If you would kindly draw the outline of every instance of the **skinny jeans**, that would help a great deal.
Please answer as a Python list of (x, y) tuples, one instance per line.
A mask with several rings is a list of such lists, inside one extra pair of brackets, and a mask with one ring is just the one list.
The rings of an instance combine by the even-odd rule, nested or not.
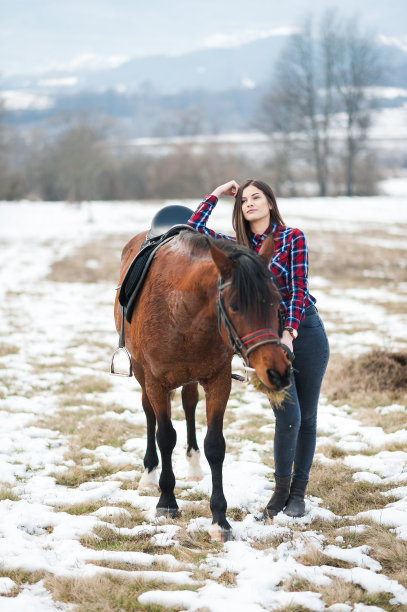
[(294, 371), (291, 376), (291, 384), (286, 398), (281, 409), (274, 409), (276, 419), (274, 445), (275, 475), (281, 478), (291, 476), (308, 481), (316, 444), (317, 413), (319, 396), (322, 382), (329, 358), (329, 344), (323, 324), (315, 306), (311, 305), (305, 309), (305, 317), (298, 328), (298, 336), (293, 342), (294, 359), (293, 364)]

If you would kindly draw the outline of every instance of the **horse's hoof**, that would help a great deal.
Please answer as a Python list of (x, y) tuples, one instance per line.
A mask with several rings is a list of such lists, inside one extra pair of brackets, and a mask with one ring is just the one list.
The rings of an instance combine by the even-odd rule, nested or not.
[(173, 519), (177, 517), (179, 515), (179, 511), (178, 508), (157, 507), (156, 510), (156, 516), (159, 517), (163, 516), (169, 518)]
[(213, 542), (217, 542), (224, 543), (229, 541), (233, 539), (233, 533), (231, 528), (227, 529), (221, 527), (217, 524), (212, 524), (210, 531), (210, 540)]

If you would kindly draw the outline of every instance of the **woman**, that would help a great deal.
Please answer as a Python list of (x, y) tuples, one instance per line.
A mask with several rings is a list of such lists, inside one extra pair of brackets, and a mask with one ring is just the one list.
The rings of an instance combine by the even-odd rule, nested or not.
[[(270, 519), (283, 510), (285, 514), (294, 517), (304, 516), (305, 510), (304, 498), (315, 449), (316, 437), (317, 408), (321, 385), (329, 357), (329, 347), (324, 327), (315, 307), (315, 299), (308, 292), (308, 254), (304, 234), (299, 230), (286, 227), (279, 212), (275, 197), (270, 186), (261, 181), (249, 179), (240, 186), (233, 180), (216, 188), (201, 204), (187, 223), (208, 236), (236, 241), (258, 252), (267, 235), (272, 232), (275, 244), (275, 253), (270, 263), (270, 268), (281, 295), (281, 309), (284, 319), (282, 340), (294, 353), (292, 383), (282, 409), (274, 410), (276, 420), (274, 444), (275, 478), (275, 490), (263, 513), (264, 519)], [(207, 228), (206, 223), (219, 198), (226, 195), (235, 196), (235, 202), (232, 220), (236, 238), (217, 233)]]

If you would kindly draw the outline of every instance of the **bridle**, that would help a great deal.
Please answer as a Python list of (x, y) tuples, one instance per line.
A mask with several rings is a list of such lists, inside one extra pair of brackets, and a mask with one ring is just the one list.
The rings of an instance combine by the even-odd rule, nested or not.
[(266, 344), (272, 344), (282, 347), (291, 362), (293, 358), (292, 353), (288, 347), (281, 343), (279, 334), (276, 330), (270, 329), (260, 329), (240, 337), (229, 318), (225, 308), (222, 292), (225, 288), (231, 285), (231, 281), (226, 282), (222, 282), (221, 277), (218, 277), (218, 292), (216, 301), (217, 305), (217, 309), (218, 329), (221, 334), (221, 324), (225, 328), (230, 343), (235, 352), (242, 358), (247, 367), (250, 367), (249, 356), (254, 349)]

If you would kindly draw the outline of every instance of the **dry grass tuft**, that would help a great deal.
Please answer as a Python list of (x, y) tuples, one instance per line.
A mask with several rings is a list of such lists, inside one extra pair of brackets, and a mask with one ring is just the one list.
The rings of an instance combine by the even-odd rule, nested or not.
[(124, 535), (116, 532), (106, 525), (97, 525), (94, 529), (94, 535), (85, 535), (79, 540), (83, 546), (97, 550), (130, 551), (143, 552), (153, 554), (160, 554), (169, 553), (174, 554), (175, 552), (173, 547), (154, 546), (151, 542), (151, 534), (143, 533), (136, 535)]
[(236, 521), (243, 521), (243, 520), (249, 513), (248, 509), (235, 507), (227, 510), (227, 516)]
[(58, 387), (57, 392), (62, 394), (81, 396), (88, 394), (99, 393), (104, 393), (110, 390), (112, 386), (110, 380), (106, 377), (86, 375), (71, 381), (62, 382)]
[[(353, 471), (343, 464), (334, 466), (321, 463), (315, 459), (311, 472), (307, 493), (314, 496), (322, 498), (324, 507), (329, 509), (335, 514), (340, 516), (351, 515), (374, 508), (383, 508), (389, 503), (395, 500), (381, 495), (381, 490), (378, 485), (367, 482), (355, 482), (352, 478)], [(382, 490), (388, 489), (388, 487), (383, 487)]]
[(390, 412), (387, 414), (381, 414), (369, 408), (357, 408), (357, 418), (365, 425), (372, 427), (372, 426), (381, 427), (385, 433), (392, 433), (407, 427), (407, 410), (398, 412)]
[(322, 445), (317, 447), (317, 452), (322, 454), (326, 457), (332, 459), (338, 459), (343, 458), (349, 454), (344, 450), (332, 443), (333, 444), (328, 444)]
[[(406, 571), (407, 559), (407, 541), (398, 539), (395, 534), (390, 531), (384, 526), (371, 523), (364, 531), (358, 534), (357, 543), (351, 545), (360, 545), (365, 544), (371, 547), (372, 555), (382, 566), (382, 573), (392, 579), (397, 581), (405, 587), (407, 587), (407, 575)], [(345, 540), (345, 544), (349, 543), (351, 534), (341, 532)]]
[(181, 515), (184, 520), (188, 522), (192, 519), (203, 517), (211, 518), (212, 515), (209, 504), (206, 500), (202, 503), (198, 504), (185, 504), (182, 508)]
[(16, 354), (19, 352), (19, 348), (17, 346), (4, 343), (0, 343), (0, 357), (3, 357), (12, 354)]
[(323, 566), (325, 565), (334, 567), (345, 568), (351, 568), (355, 565), (348, 562), (325, 555), (322, 551), (314, 546), (311, 546), (308, 551), (297, 557), (296, 560), (303, 565), (308, 566)]
[(277, 409), (282, 409), (284, 401), (289, 396), (288, 390), (278, 391), (273, 390), (266, 386), (259, 378), (256, 373), (253, 373), (250, 378), (249, 381), (256, 391), (260, 392), (266, 395), (270, 402), (271, 406)]
[(216, 580), (217, 582), (225, 586), (235, 586), (237, 585), (236, 574), (230, 571), (224, 571)]
[(365, 406), (391, 403), (395, 401), (401, 402), (407, 398), (407, 353), (396, 353), (375, 349), (366, 354), (356, 358), (348, 358), (338, 355), (332, 357), (325, 376), (322, 392), (332, 401), (360, 403)]
[(72, 438), (72, 442), (80, 448), (94, 449), (101, 445), (106, 445), (114, 447), (120, 447), (129, 439), (146, 432), (144, 427), (137, 427), (126, 421), (119, 421), (115, 419), (101, 418), (91, 416), (82, 420), (82, 426)]
[(3, 567), (0, 567), (0, 577), (6, 577), (12, 580), (16, 583), (17, 587), (13, 589), (7, 594), (2, 596), (11, 598), (17, 596), (24, 584), (33, 584), (43, 579), (46, 574), (44, 571), (38, 571), (30, 572), (24, 569), (7, 569)]
[(389, 606), (389, 601), (393, 598), (393, 594), (383, 592), (375, 593), (367, 592), (355, 584), (346, 582), (336, 577), (331, 577), (331, 584), (325, 586), (317, 585), (304, 579), (292, 578), (283, 582), (282, 586), (283, 590), (292, 592), (305, 591), (313, 591), (321, 594), (321, 598), (327, 607), (339, 603), (343, 603), (348, 601), (354, 603), (361, 603), (368, 606), (385, 606), (385, 610), (400, 610), (399, 606)]
[(0, 501), (7, 500), (14, 501), (18, 501), (20, 498), (13, 491), (11, 486), (7, 484), (3, 484), (5, 485), (0, 485)]
[[(60, 601), (75, 605), (75, 612), (109, 612), (114, 610), (119, 612), (131, 612), (137, 610), (142, 610), (152, 612), (157, 612), (162, 608), (158, 606), (143, 606), (138, 602), (138, 598), (143, 592), (153, 590), (178, 590), (183, 589), (194, 590), (194, 587), (185, 587), (177, 585), (164, 584), (157, 581), (146, 581), (135, 577), (124, 578), (120, 576), (113, 576), (106, 573), (89, 579), (57, 577), (50, 576), (45, 580), (44, 585), (52, 594), (55, 601)], [(175, 607), (172, 611), (181, 610), (181, 608)]]
[(95, 466), (88, 469), (78, 466), (69, 467), (65, 472), (52, 474), (55, 478), (57, 484), (69, 487), (76, 487), (85, 482), (102, 479), (126, 468), (126, 466), (111, 465), (104, 461), (100, 461)]
[(105, 505), (105, 502), (99, 501), (91, 501), (87, 502), (69, 505), (54, 506), (54, 512), (64, 512), (73, 515), (79, 516), (93, 513), (101, 507)]

